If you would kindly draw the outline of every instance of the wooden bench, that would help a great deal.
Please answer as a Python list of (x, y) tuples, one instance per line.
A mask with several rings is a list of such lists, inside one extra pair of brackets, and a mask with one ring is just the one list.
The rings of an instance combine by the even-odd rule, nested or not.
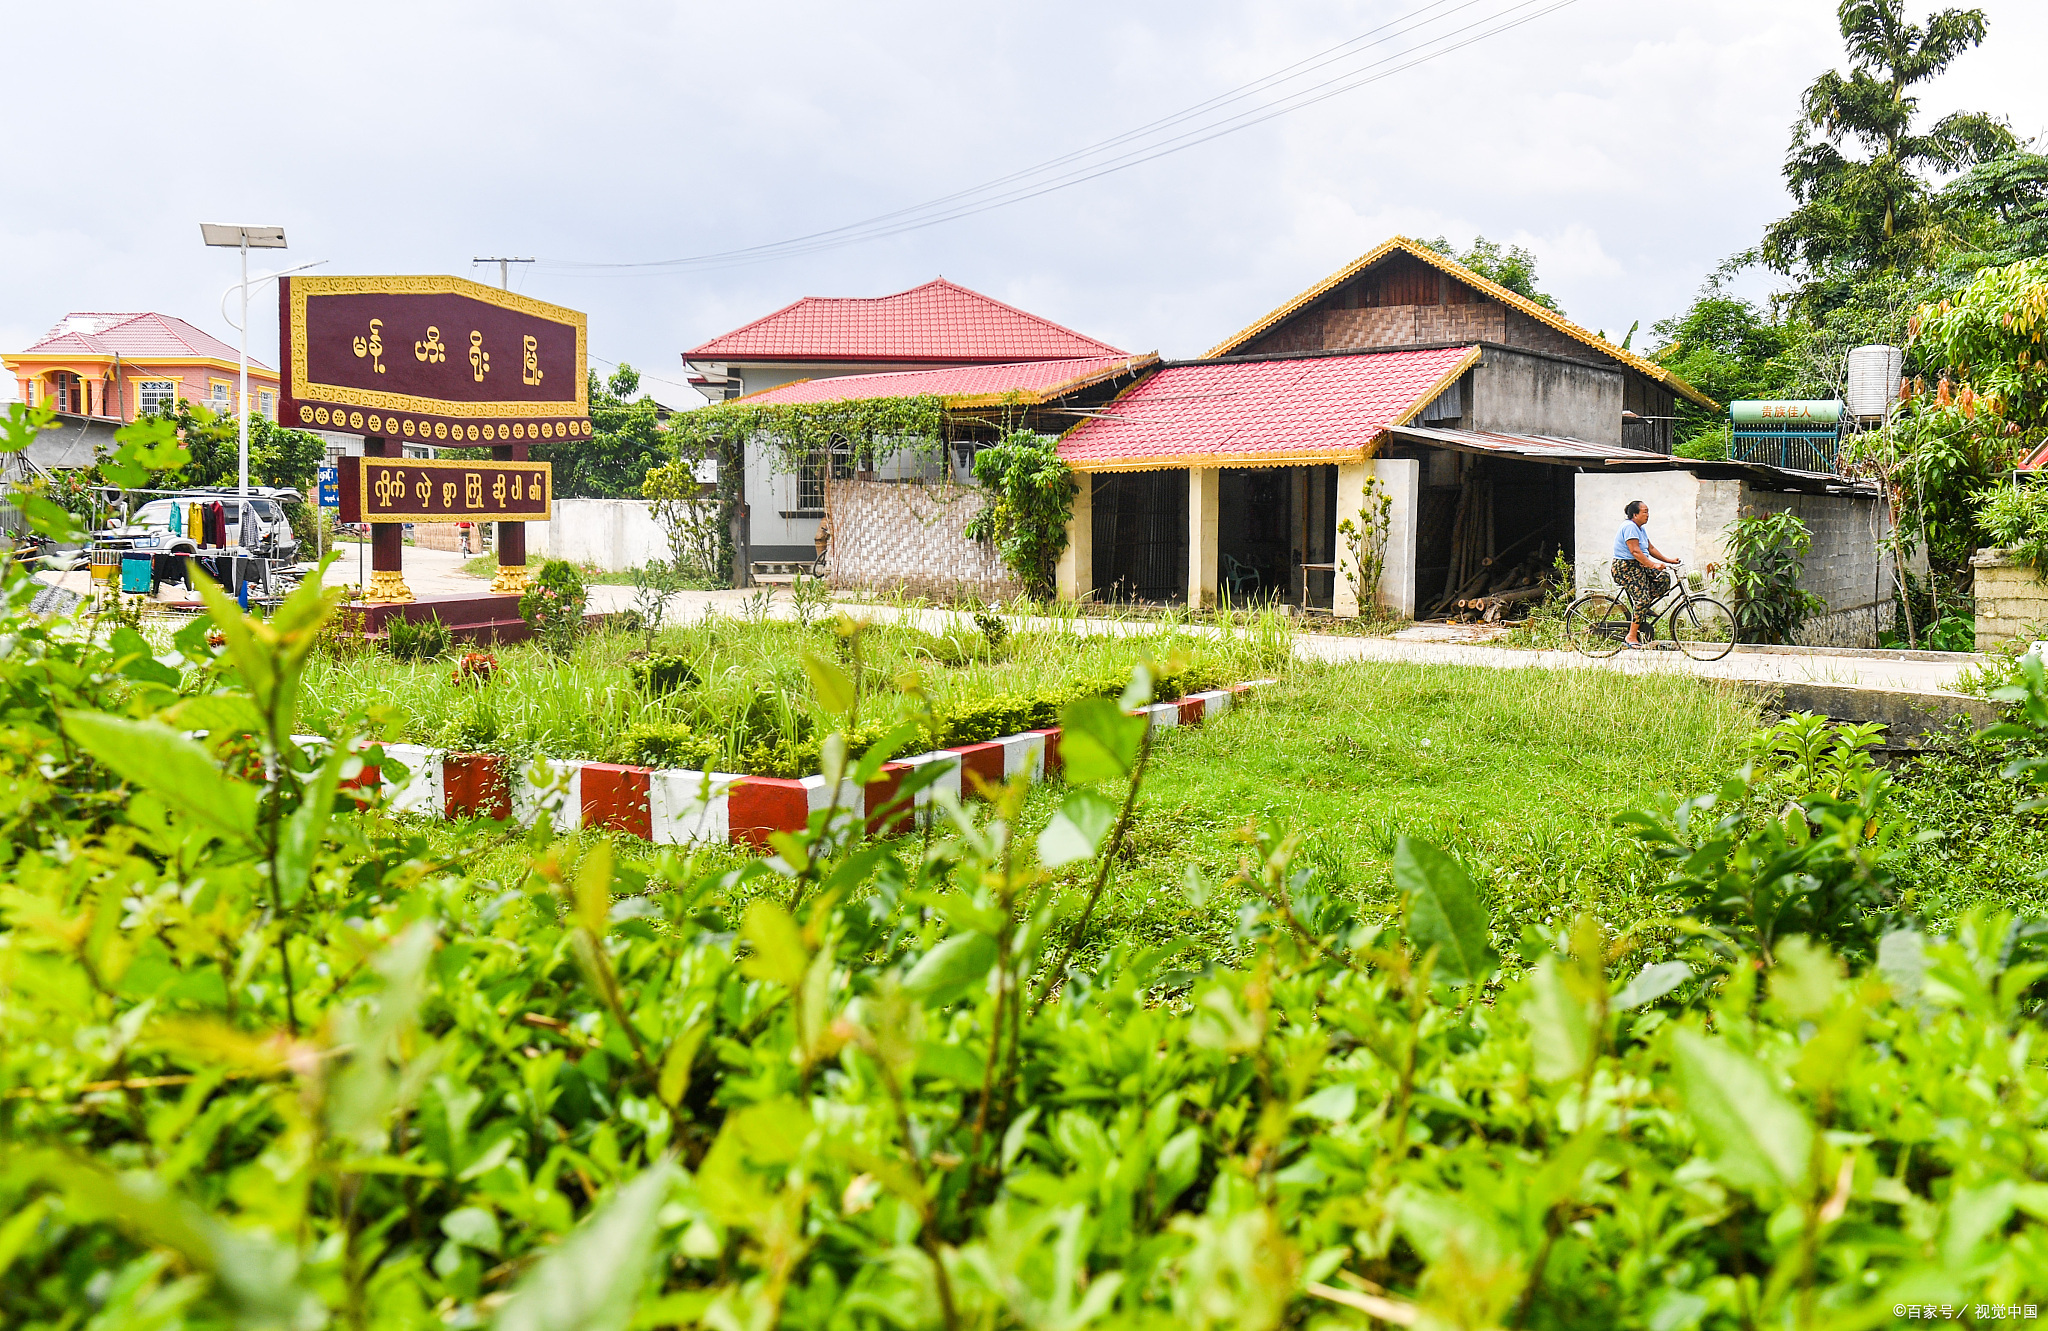
[(749, 564), (751, 581), (756, 584), (781, 585), (792, 585), (798, 576), (818, 576), (818, 561), (795, 561), (754, 561)]

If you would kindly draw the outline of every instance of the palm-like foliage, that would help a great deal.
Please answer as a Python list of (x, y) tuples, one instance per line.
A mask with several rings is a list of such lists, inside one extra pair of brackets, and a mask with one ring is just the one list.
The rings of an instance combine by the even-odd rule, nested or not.
[[(1920, 99), (1910, 90), (1931, 80), (1984, 39), (1987, 27), (1982, 10), (1948, 9), (1932, 15), (1923, 26), (1907, 21), (1901, 0), (1842, 0), (1837, 13), (1850, 62), (1849, 73), (1829, 70), (1808, 87), (1783, 174), (1800, 206), (1767, 229), (1760, 256), (1778, 271), (1816, 277), (1839, 267), (1892, 269), (1917, 267), (1947, 236), (1948, 208), (1928, 183), (1928, 174), (1955, 172), (2014, 149), (2017, 141), (2001, 119), (1977, 112), (1955, 112), (1916, 132)], [(1859, 158), (1844, 150), (1852, 145), (1864, 154)]]

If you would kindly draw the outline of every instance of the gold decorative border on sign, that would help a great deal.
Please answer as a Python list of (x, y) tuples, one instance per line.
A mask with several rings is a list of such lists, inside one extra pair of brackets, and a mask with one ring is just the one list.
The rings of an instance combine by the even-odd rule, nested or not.
[[(581, 312), (452, 276), (292, 277), (289, 293), (291, 341), (288, 396), (293, 399), (312, 398), (346, 405), (454, 417), (508, 416), (513, 417), (581, 416), (588, 415), (587, 316)], [(375, 392), (309, 382), (307, 362), (307, 301), (311, 296), (446, 294), (468, 298), (554, 322), (572, 324), (576, 333), (576, 394), (572, 405), (566, 402), (536, 403), (506, 401), (462, 402)]]
[[(357, 462), (357, 501), (363, 522), (372, 524), (498, 521), (511, 522), (550, 521), (552, 516), (552, 479), (550, 463), (507, 460), (460, 460), (362, 456), (347, 460)], [(524, 511), (398, 512), (371, 515), (367, 498), (370, 482), (368, 473), (371, 464), (432, 469), (473, 470), (486, 467), (499, 471), (520, 470), (539, 473), (543, 481), (543, 508), (538, 512)]]

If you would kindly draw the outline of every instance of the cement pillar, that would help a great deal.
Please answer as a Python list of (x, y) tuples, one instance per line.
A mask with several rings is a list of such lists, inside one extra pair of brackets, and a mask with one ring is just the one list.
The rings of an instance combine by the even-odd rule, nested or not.
[[(528, 580), (525, 522), (497, 522), (495, 526), (495, 550), (499, 567), (490, 587), (491, 592), (515, 595), (523, 594)], [(523, 461), (529, 458), (530, 444), (515, 443), (507, 445), (492, 445), (493, 459)]]
[(1189, 472), (1188, 550), (1189, 554), (1188, 605), (1192, 608), (1214, 608), (1218, 603), (1220, 470), (1191, 468)]
[(1334, 583), (1332, 610), (1335, 617), (1358, 618), (1363, 613), (1360, 597), (1353, 584), (1356, 568), (1350, 544), (1343, 531), (1347, 520), (1355, 527), (1362, 524), (1368, 478), (1372, 476), (1372, 462), (1340, 464), (1337, 470), (1335, 515), (1336, 521), (1336, 561), (1338, 568)]
[(1417, 517), (1419, 508), (1421, 463), (1414, 459), (1380, 459), (1338, 467), (1336, 505), (1338, 570), (1332, 612), (1339, 617), (1357, 618), (1368, 610), (1353, 586), (1353, 554), (1340, 529), (1346, 519), (1362, 529), (1369, 481), (1378, 481), (1378, 490), (1390, 500), (1386, 546), (1379, 581), (1368, 593), (1382, 611), (1400, 618), (1412, 618), (1416, 608)]
[[(402, 572), (404, 528), (403, 523), (373, 523), (368, 525), (371, 536), (371, 569), (369, 586), (362, 591), (361, 600), (366, 604), (410, 603), (416, 598), (404, 581)], [(397, 442), (377, 437), (365, 438), (364, 455), (372, 457), (402, 456), (402, 450)]]
[(1080, 473), (1076, 478), (1078, 485), (1067, 526), (1067, 544), (1056, 565), (1056, 593), (1059, 600), (1078, 602), (1087, 599), (1092, 592), (1093, 550), (1092, 496), (1095, 478), (1092, 473)]

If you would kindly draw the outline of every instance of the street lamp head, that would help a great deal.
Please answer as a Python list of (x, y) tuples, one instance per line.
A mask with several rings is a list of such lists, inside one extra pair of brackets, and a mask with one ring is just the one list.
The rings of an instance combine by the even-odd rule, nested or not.
[(286, 248), (284, 229), (280, 226), (254, 226), (230, 224), (201, 223), (204, 242), (207, 246), (239, 248)]

